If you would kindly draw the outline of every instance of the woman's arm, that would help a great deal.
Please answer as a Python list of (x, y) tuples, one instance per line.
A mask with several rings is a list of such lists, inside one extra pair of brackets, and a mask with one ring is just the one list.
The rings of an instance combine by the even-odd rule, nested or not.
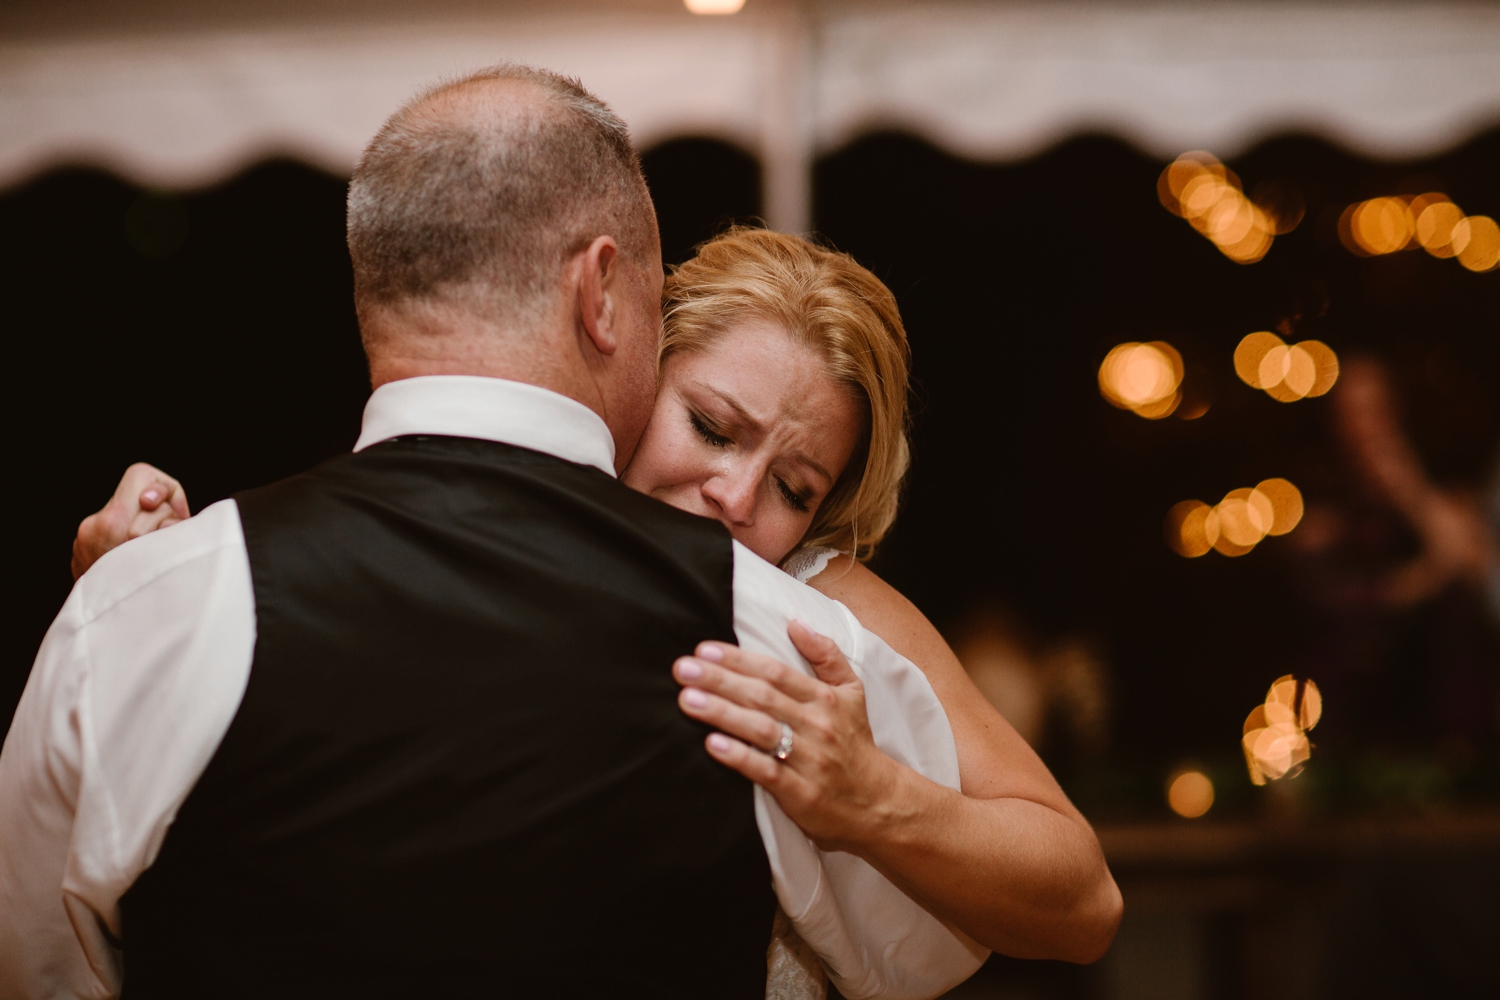
[(1020, 957), (1046, 957), (1088, 962), (1102, 956), (1115, 934), (1123, 904), (1090, 825), (1071, 803), (1038, 755), (979, 691), (945, 640), (918, 608), (866, 566), (842, 555), (810, 582), (814, 588), (846, 605), (864, 626), (922, 669), (947, 713), (958, 750), (962, 799), (925, 792), (938, 810), (907, 830), (888, 865), (896, 874), (911, 866), (920, 870), (918, 896), (931, 899), (958, 922), (990, 930), (982, 939), (1000, 952)]
[(1122, 902), (1093, 832), (1031, 748), (982, 696), (937, 631), (909, 601), (863, 566), (841, 558), (812, 581), (813, 586), (848, 606), (865, 626), (923, 669), (948, 714), (958, 749), (962, 794), (936, 784), (879, 752), (869, 735), (861, 687), (832, 641), (793, 626), (792, 636), (822, 682), (732, 647), (701, 646), (698, 663), (678, 661), (678, 678), (724, 699), (682, 696), (684, 710), (758, 746), (773, 746), (780, 719), (798, 717), (796, 768), (786, 767), (735, 739), (711, 738), (708, 746), (715, 756), (768, 788), (795, 821), (820, 843), (859, 854), (934, 912), (992, 949), (1016, 957), (1092, 962), (1106, 951), (1120, 919)]
[(865, 627), (922, 670), (947, 713), (958, 750), (961, 783), (964, 795), (982, 799), (1018, 796), (1043, 803), (1082, 820), (1040, 758), (1008, 722), (979, 691), (945, 640), (917, 607), (867, 567), (846, 556), (838, 556), (809, 585), (848, 607)]

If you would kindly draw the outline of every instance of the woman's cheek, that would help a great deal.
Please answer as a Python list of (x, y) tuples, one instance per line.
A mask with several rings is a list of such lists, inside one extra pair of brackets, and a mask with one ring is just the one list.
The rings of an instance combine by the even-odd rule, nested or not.
[(806, 525), (800, 517), (788, 511), (762, 522), (759, 554), (768, 561), (778, 564), (799, 542), (806, 531)]
[(696, 453), (695, 440), (683, 434), (676, 426), (676, 421), (654, 419), (640, 448), (631, 465), (627, 485), (647, 493), (655, 493), (687, 481), (683, 466), (692, 464), (692, 456)]

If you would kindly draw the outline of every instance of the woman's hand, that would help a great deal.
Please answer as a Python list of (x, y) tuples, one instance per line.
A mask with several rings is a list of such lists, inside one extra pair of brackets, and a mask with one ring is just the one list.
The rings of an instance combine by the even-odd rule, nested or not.
[[(674, 677), (684, 686), (678, 701), (684, 713), (723, 731), (706, 737), (710, 755), (770, 791), (790, 818), (822, 848), (849, 850), (869, 839), (872, 829), (881, 824), (901, 767), (874, 744), (867, 716), (863, 686), (834, 642), (793, 621), (787, 633), (818, 676), (810, 677), (769, 657), (747, 652), (731, 644), (706, 642), (674, 664)], [(783, 723), (790, 729), (791, 751), (780, 761), (774, 754), (784, 737)]]
[[(1105, 952), (1119, 923), (1122, 900), (1092, 831), (1030, 748), (984, 700), (930, 624), (908, 605), (937, 647), (902, 642), (927, 663), (958, 740), (962, 792), (933, 782), (884, 754), (873, 742), (860, 682), (833, 642), (794, 622), (788, 633), (817, 676), (813, 679), (773, 659), (720, 643), (706, 643), (674, 664), (674, 677), (684, 685), (678, 701), (685, 714), (722, 730), (706, 737), (710, 755), (770, 791), (790, 818), (824, 850), (843, 850), (863, 858), (919, 904), (991, 949), (1013, 957), (1092, 962)], [(782, 738), (782, 721), (791, 728), (791, 751), (782, 762), (773, 755)], [(896, 639), (911, 639), (901, 628), (886, 628)], [(903, 621), (899, 615), (882, 619), (887, 626)]]
[(147, 463), (135, 463), (127, 469), (110, 501), (102, 509), (81, 522), (73, 545), (72, 572), (75, 580), (82, 576), (102, 555), (126, 541), (176, 523), (191, 516), (184, 490), (176, 480)]

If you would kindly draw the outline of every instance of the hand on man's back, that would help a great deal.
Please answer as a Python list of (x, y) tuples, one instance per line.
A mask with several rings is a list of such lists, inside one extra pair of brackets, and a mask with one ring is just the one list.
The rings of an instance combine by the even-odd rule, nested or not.
[(135, 463), (127, 469), (110, 501), (100, 510), (81, 521), (73, 544), (72, 573), (76, 581), (103, 555), (124, 542), (191, 517), (184, 490), (176, 480), (147, 463)]

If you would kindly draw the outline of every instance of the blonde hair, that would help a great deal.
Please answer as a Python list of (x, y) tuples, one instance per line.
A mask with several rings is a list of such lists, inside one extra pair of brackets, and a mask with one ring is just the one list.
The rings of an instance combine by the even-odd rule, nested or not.
[(793, 552), (812, 546), (832, 547), (867, 561), (894, 522), (909, 461), (908, 426), (909, 347), (895, 298), (881, 281), (846, 254), (824, 249), (800, 237), (736, 226), (699, 247), (697, 256), (671, 271), (664, 288), (664, 326), (659, 358), (664, 362), (676, 352), (705, 348), (736, 322), (752, 317), (772, 322), (822, 358), (828, 374), (865, 405), (865, 420), (860, 439), (843, 474), (815, 513), (811, 525)]

